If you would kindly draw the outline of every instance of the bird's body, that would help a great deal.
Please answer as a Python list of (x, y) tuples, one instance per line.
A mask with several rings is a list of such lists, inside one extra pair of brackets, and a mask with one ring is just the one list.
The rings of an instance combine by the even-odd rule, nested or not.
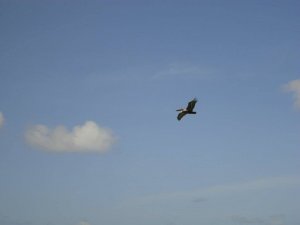
[(195, 110), (194, 112), (193, 110), (195, 106), (196, 102), (197, 104), (197, 100), (195, 97), (193, 100), (189, 102), (187, 107), (184, 109), (179, 109), (175, 111), (179, 111), (180, 112), (177, 117), (178, 120), (181, 120), (183, 116), (185, 116), (187, 114), (196, 114)]

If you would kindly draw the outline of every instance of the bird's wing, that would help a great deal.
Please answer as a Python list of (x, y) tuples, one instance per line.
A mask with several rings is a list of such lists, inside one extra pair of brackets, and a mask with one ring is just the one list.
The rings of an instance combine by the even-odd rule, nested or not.
[(194, 108), (196, 103), (197, 103), (197, 99), (195, 97), (193, 100), (188, 103), (187, 110), (189, 111), (193, 111)]
[(182, 118), (183, 117), (188, 113), (184, 112), (180, 112), (177, 117), (178, 120), (181, 120)]

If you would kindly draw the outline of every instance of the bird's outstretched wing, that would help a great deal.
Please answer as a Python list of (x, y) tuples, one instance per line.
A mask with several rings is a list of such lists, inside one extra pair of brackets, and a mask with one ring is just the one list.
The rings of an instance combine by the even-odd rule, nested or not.
[(180, 112), (177, 117), (178, 120), (180, 121), (182, 118), (183, 117), (188, 113), (184, 112)]
[(197, 103), (197, 99), (195, 97), (193, 100), (188, 103), (187, 110), (191, 112), (191, 110), (192, 112), (194, 108), (196, 103)]

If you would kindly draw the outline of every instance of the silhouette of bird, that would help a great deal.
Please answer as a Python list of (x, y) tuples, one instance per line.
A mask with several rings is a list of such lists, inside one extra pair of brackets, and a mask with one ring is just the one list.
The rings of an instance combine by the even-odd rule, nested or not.
[(196, 114), (195, 110), (194, 112), (193, 110), (197, 102), (197, 100), (195, 97), (193, 100), (189, 102), (187, 107), (184, 109), (182, 108), (175, 111), (179, 111), (180, 112), (177, 117), (177, 118), (179, 121), (187, 114)]

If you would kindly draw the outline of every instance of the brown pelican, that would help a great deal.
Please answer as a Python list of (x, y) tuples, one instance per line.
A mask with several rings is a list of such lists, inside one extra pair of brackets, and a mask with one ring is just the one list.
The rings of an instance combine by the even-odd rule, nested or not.
[(193, 100), (189, 102), (187, 108), (183, 109), (182, 109), (175, 110), (180, 112), (177, 117), (178, 120), (181, 120), (183, 116), (185, 116), (187, 114), (196, 114), (195, 110), (194, 112), (193, 110), (195, 106), (196, 102), (197, 104), (197, 100), (195, 97)]

